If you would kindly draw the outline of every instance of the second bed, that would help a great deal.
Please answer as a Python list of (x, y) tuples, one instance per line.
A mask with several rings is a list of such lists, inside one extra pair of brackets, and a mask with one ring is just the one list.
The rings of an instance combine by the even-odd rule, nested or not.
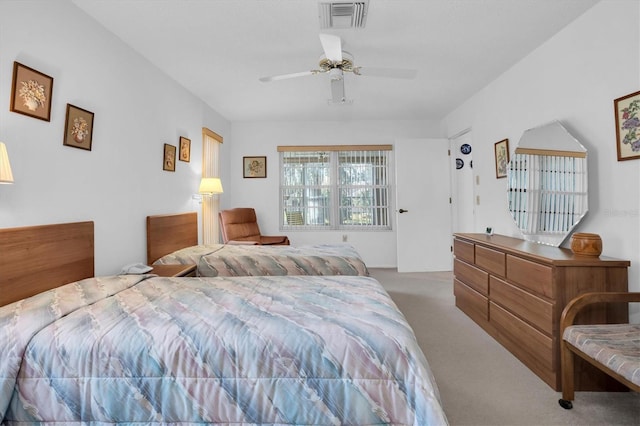
[(197, 275), (210, 277), (221, 276), (273, 276), (296, 275), (369, 275), (367, 267), (355, 248), (348, 244), (323, 244), (299, 246), (270, 246), (217, 244), (203, 245), (197, 243), (197, 213), (191, 212), (179, 214), (147, 216), (147, 260), (150, 265), (169, 264), (195, 264), (197, 268)]

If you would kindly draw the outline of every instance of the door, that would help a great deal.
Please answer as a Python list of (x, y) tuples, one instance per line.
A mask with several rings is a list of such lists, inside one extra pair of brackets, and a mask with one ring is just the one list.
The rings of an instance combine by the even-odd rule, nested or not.
[(452, 258), (451, 247), (452, 241), (451, 228), (449, 143), (447, 139), (402, 139), (395, 142), (397, 252), (397, 267), (399, 272), (445, 271), (452, 269)]

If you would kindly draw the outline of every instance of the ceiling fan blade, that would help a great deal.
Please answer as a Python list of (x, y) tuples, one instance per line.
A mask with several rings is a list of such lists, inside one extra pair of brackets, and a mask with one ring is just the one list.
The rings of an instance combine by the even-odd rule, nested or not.
[(344, 81), (342, 71), (336, 68), (330, 71), (331, 81), (330, 80), (331, 85), (332, 103), (341, 103), (345, 102)]
[(417, 70), (411, 69), (382, 68), (360, 67), (354, 67), (354, 74), (359, 75), (366, 76), (381, 77), (392, 78), (407, 79), (411, 79), (415, 78), (417, 74)]
[(342, 103), (345, 101), (344, 86), (344, 80), (332, 80), (331, 83), (332, 103)]
[(329, 60), (337, 63), (342, 62), (342, 43), (340, 37), (335, 35), (321, 33), (319, 35), (322, 46), (324, 51), (325, 57)]
[(311, 70), (302, 72), (294, 73), (279, 75), (263, 77), (262, 76), (259, 80), (263, 82), (268, 82), (281, 80), (293, 78), (302, 77), (310, 75), (313, 75), (325, 72), (321, 70)]

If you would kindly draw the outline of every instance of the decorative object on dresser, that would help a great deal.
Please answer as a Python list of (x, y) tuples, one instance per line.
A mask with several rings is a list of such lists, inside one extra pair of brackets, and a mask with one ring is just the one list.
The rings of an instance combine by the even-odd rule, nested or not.
[(618, 161), (620, 161), (640, 158), (640, 91), (613, 100), (614, 102), (617, 150)]
[(520, 140), (514, 154), (509, 161), (507, 170), (508, 206), (510, 212), (525, 240), (558, 247), (573, 230), (588, 210), (587, 175), (587, 151), (557, 120), (553, 122), (525, 131)]
[(597, 234), (591, 233), (574, 233), (571, 238), (571, 249), (573, 253), (577, 255), (594, 256), (600, 256), (603, 248), (601, 237)]
[(176, 146), (171, 145), (165, 143), (163, 153), (164, 151), (163, 160), (163, 170), (170, 171), (175, 171), (176, 155)]
[(63, 145), (88, 150), (90, 151), (92, 147), (92, 135), (93, 129), (94, 113), (70, 104), (67, 104), (66, 114), (65, 129)]
[[(547, 246), (496, 234), (490, 236), (483, 233), (470, 234), (456, 233), (454, 237), (454, 292), (457, 306), (544, 381), (556, 391), (561, 390), (560, 347), (560, 316), (565, 306), (574, 298), (586, 292), (627, 292), (629, 261), (605, 257), (577, 256), (568, 249)], [(622, 386), (587, 363), (578, 361), (575, 370), (576, 390), (622, 390)], [(597, 306), (583, 310), (575, 321), (581, 324), (623, 323), (628, 321), (628, 306), (613, 305), (605, 310)]]
[(38, 71), (20, 63), (14, 61), (12, 91), (11, 96), (10, 111), (18, 113), (46, 121), (50, 121), (52, 93), (53, 83), (54, 79)]

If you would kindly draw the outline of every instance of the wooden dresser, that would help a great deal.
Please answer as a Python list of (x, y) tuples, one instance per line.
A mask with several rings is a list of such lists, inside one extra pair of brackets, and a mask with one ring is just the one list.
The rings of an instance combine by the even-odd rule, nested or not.
[[(576, 256), (568, 249), (547, 246), (501, 235), (469, 234), (454, 234), (454, 292), (457, 306), (557, 392), (561, 390), (560, 353), (560, 337), (559, 323), (562, 312), (567, 303), (579, 294), (591, 291), (628, 291), (628, 273), (629, 261), (603, 257)], [(619, 384), (586, 363), (576, 363), (576, 390), (621, 390)], [(575, 321), (582, 324), (628, 322), (628, 305), (594, 305), (592, 309), (586, 311)]]

